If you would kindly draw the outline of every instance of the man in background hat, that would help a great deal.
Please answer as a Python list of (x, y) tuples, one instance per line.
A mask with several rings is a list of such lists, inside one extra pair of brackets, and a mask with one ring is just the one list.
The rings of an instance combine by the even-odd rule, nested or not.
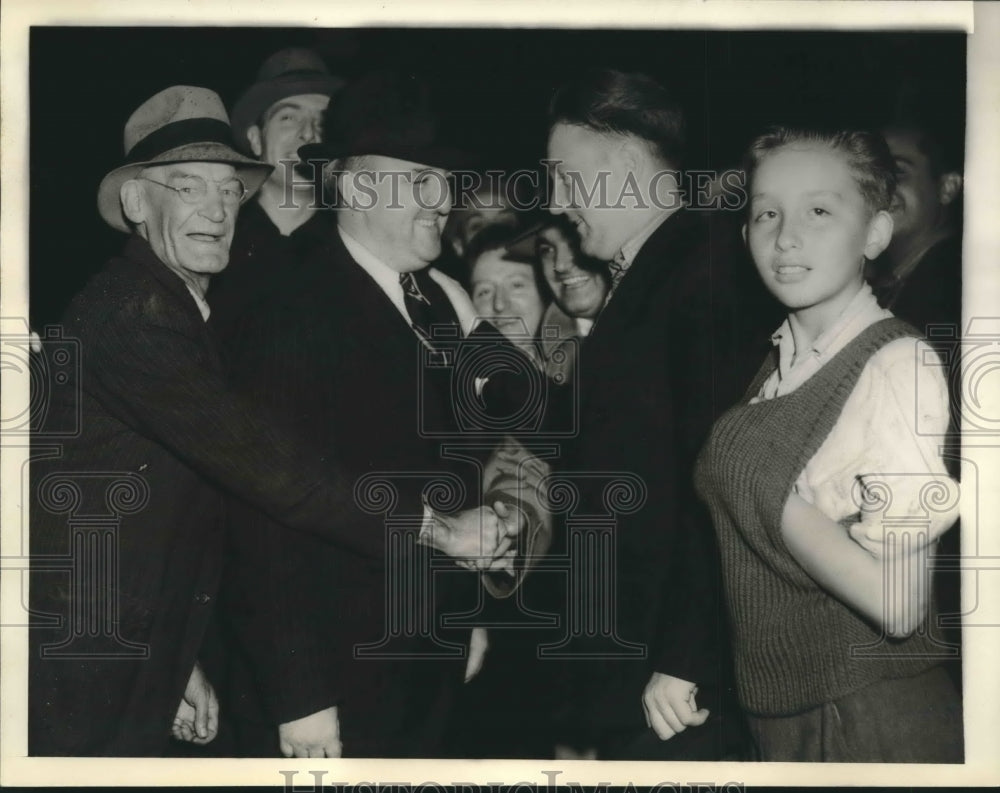
[[(326, 115), (327, 142), (301, 150), (302, 163), (322, 168), (329, 194), (337, 193), (336, 226), (323, 249), (314, 252), (295, 279), (285, 281), (264, 312), (242, 326), (233, 358), (234, 377), (248, 392), (289, 415), (361, 481), (379, 482), (382, 504), (365, 507), (362, 499), (343, 519), (361, 522), (365, 508), (375, 509), (388, 520), (422, 524), (426, 542), (442, 523), (421, 499), (431, 482), (463, 507), (455, 522), (473, 524), (497, 517), (521, 528), (519, 553), (530, 558), (547, 548), (548, 529), (533, 491), (500, 498), (495, 485), (511, 471), (530, 464), (513, 446), (486, 462), (492, 442), (460, 432), (458, 412), (476, 409), (481, 391), (456, 398), (449, 377), (461, 368), (461, 341), (474, 320), (471, 302), (459, 284), (429, 266), (441, 253), (441, 234), (451, 203), (446, 177), (460, 157), (442, 144), (424, 85), (413, 79), (381, 72), (350, 84), (333, 101)], [(238, 726), (243, 754), (306, 757), (343, 756), (438, 757), (448, 753), (442, 739), (455, 696), (483, 644), (475, 641), (468, 666), (461, 647), (470, 645), (469, 627), (442, 625), (442, 614), (475, 613), (482, 598), (477, 577), (441, 572), (423, 545), (414, 546), (406, 559), (377, 571), (361, 566), (351, 552), (281, 534), (264, 515), (245, 509), (232, 516), (243, 530), (234, 539), (236, 558), (230, 618), (248, 660), (234, 705), (243, 718)], [(525, 573), (518, 567), (486, 575), (485, 586), (494, 596), (510, 595)], [(485, 344), (506, 344), (513, 355), (520, 355), (494, 327), (476, 329)], [(467, 384), (482, 381), (470, 369)]]
[(323, 114), (332, 96), (343, 86), (343, 79), (330, 74), (321, 57), (312, 50), (294, 47), (280, 50), (265, 59), (254, 83), (239, 97), (232, 109), (232, 130), (238, 149), (274, 167), (256, 195), (241, 212), (231, 252), (230, 267), (212, 283), (210, 302), (213, 308), (212, 324), (225, 343), (239, 316), (270, 296), (276, 280), (288, 277), (322, 238), (325, 225), (329, 222), (328, 213), (317, 213), (313, 184), (293, 172), (299, 146), (323, 141)]
[[(125, 162), (104, 178), (97, 193), (100, 215), (114, 228), (130, 234), (124, 249), (72, 302), (63, 321), (64, 337), (79, 342), (81, 379), (33, 400), (51, 403), (33, 427), (46, 440), (45, 420), (58, 427), (79, 425), (78, 434), (61, 439), (60, 455), (35, 459), (31, 472), (32, 629), (30, 635), (29, 751), (34, 755), (158, 756), (168, 753), (170, 736), (203, 744), (215, 737), (219, 704), (196, 660), (223, 570), (222, 488), (258, 506), (284, 525), (345, 545), (367, 564), (382, 562), (386, 544), (382, 521), (372, 516), (346, 524), (340, 517), (354, 502), (353, 481), (314, 451), (229, 390), (215, 341), (205, 322), (210, 313), (204, 296), (210, 276), (226, 267), (237, 211), (272, 169), (233, 150), (228, 119), (219, 96), (205, 88), (174, 85), (141, 104), (125, 124)], [(478, 556), (481, 528), (468, 535), (468, 556)], [(432, 538), (439, 545), (454, 536), (445, 524)], [(485, 525), (498, 545), (500, 530), (496, 522)]]

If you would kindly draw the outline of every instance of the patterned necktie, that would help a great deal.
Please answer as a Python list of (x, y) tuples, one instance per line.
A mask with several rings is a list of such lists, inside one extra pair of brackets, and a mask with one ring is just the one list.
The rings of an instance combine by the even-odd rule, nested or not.
[(606, 307), (612, 295), (620, 283), (628, 269), (629, 264), (626, 260), (622, 251), (619, 251), (608, 265), (611, 281), (608, 292), (605, 298), (604, 305)]
[(431, 344), (433, 339), (432, 328), (450, 325), (458, 326), (458, 318), (449, 300), (441, 288), (430, 276), (426, 270), (400, 274), (400, 283), (404, 292), (404, 304), (412, 326), (421, 338)]

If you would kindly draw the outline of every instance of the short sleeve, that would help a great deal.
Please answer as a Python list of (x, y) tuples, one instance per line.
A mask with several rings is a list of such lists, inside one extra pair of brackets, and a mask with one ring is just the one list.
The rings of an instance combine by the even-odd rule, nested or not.
[(941, 368), (927, 358), (936, 354), (913, 338), (897, 339), (879, 350), (867, 363), (835, 426), (809, 467), (813, 469), (810, 483), (817, 507), (830, 517), (851, 527), (851, 536), (872, 553), (880, 556), (906, 547), (915, 548), (932, 543), (956, 522), (958, 515), (958, 483), (947, 474), (940, 449), (949, 421), (948, 391)]

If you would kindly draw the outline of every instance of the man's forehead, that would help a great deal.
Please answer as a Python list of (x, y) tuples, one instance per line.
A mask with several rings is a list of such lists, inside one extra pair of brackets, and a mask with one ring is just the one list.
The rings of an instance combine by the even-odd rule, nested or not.
[(561, 243), (568, 244), (569, 240), (564, 231), (556, 226), (548, 226), (541, 229), (538, 233), (539, 240), (555, 244)]
[(494, 275), (500, 275), (507, 276), (517, 274), (532, 274), (533, 266), (528, 263), (506, 258), (506, 248), (497, 248), (485, 251), (479, 256), (474, 265), (475, 274), (481, 276), (486, 275), (483, 271), (484, 267), (488, 267)]
[(270, 105), (264, 116), (269, 119), (282, 109), (288, 108), (298, 110), (316, 110), (320, 111), (325, 110), (330, 100), (330, 96), (323, 94), (301, 94), (285, 97), (278, 100)]
[(894, 158), (905, 159), (912, 162), (927, 157), (920, 147), (921, 135), (916, 130), (898, 129), (886, 129), (883, 134), (890, 151)]
[(603, 154), (613, 147), (621, 145), (628, 136), (615, 133), (606, 133), (581, 124), (572, 124), (565, 122), (558, 122), (552, 126), (549, 135), (549, 146), (557, 150), (549, 153), (562, 158), (573, 155), (581, 151), (587, 151), (592, 154), (599, 153)]

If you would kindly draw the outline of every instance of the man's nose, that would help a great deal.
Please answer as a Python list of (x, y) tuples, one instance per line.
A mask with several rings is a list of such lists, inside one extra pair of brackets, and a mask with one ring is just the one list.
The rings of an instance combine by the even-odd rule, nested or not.
[(508, 302), (506, 292), (506, 290), (502, 288), (497, 288), (494, 293), (493, 304), (495, 314), (500, 315), (507, 308)]
[(776, 245), (779, 250), (786, 251), (791, 249), (800, 247), (801, 243), (801, 237), (799, 225), (794, 219), (786, 217), (781, 220), (776, 241)]
[(572, 256), (561, 255), (557, 254), (554, 261), (554, 271), (559, 274), (565, 274), (571, 272), (575, 267), (575, 263)]
[(216, 186), (208, 192), (203, 203), (199, 210), (201, 215), (215, 222), (220, 223), (225, 220), (227, 211), (223, 199), (221, 190)]
[(320, 131), (320, 120), (316, 118), (308, 118), (304, 119), (300, 127), (299, 136), (304, 143), (309, 143), (320, 142), (322, 137)]

